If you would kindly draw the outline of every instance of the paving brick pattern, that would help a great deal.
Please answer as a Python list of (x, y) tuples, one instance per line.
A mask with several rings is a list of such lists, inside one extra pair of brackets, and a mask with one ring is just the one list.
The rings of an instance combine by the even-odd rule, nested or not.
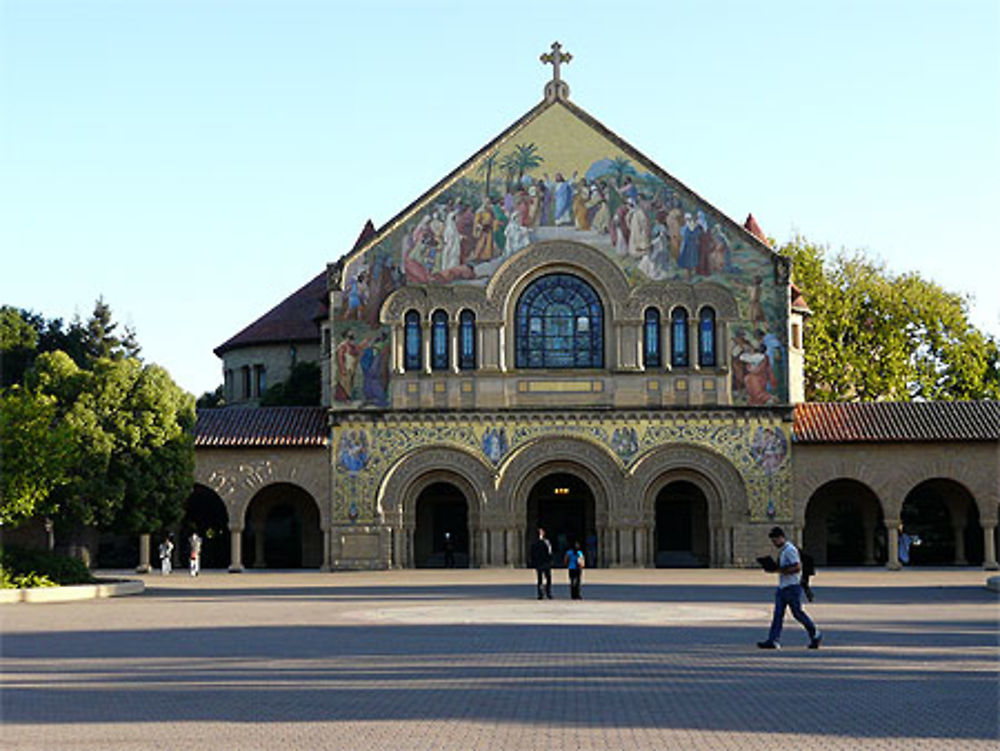
[(2, 744), (5, 749), (543, 749), (948, 749), (996, 749), (998, 738), (997, 594), (985, 590), (983, 571), (966, 570), (822, 571), (817, 581), (817, 602), (806, 607), (827, 635), (821, 651), (807, 651), (804, 631), (789, 618), (780, 652), (759, 652), (753, 644), (767, 632), (771, 578), (754, 571), (587, 571), (582, 602), (569, 602), (564, 584), (552, 603), (533, 600), (533, 573), (507, 570), (428, 572), (224, 574), (149, 576), (144, 596), (93, 602), (2, 606)]

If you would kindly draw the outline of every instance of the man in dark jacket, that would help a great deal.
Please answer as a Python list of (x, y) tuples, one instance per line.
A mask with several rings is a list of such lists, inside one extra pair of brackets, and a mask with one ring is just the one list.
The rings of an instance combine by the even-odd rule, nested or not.
[(531, 566), (535, 568), (537, 576), (537, 597), (540, 601), (544, 598), (552, 599), (551, 588), (551, 570), (553, 563), (553, 556), (551, 542), (545, 538), (545, 529), (538, 528), (538, 539), (534, 541), (530, 549)]

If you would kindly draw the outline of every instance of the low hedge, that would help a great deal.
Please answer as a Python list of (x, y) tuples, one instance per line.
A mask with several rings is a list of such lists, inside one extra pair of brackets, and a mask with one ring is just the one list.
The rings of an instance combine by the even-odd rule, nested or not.
[(38, 586), (51, 586), (95, 583), (86, 565), (78, 559), (45, 551), (34, 550), (11, 546), (0, 547), (0, 588), (14, 588)]

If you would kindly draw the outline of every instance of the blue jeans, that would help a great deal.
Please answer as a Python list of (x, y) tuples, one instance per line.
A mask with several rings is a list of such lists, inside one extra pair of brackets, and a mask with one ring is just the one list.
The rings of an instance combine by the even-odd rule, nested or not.
[(777, 589), (775, 595), (775, 602), (773, 616), (767, 641), (778, 643), (781, 635), (786, 607), (790, 608), (794, 618), (801, 623), (808, 633), (811, 639), (815, 637), (817, 630), (814, 623), (802, 608), (802, 589), (800, 585), (796, 584)]

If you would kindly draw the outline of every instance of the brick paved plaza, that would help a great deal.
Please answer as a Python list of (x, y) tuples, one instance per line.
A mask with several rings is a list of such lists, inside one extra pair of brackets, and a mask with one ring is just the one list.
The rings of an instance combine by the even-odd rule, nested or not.
[(806, 651), (804, 631), (789, 618), (781, 652), (761, 652), (753, 644), (767, 633), (773, 578), (756, 571), (588, 570), (582, 603), (568, 601), (563, 571), (556, 572), (556, 601), (533, 600), (533, 572), (517, 570), (425, 571), (362, 573), (268, 573), (149, 576), (144, 596), (66, 604), (3, 606), (3, 747), (17, 749), (634, 749), (996, 749), (998, 729), (997, 596), (985, 589), (983, 571), (966, 570), (820, 571), (816, 601), (808, 609), (827, 636), (821, 651)]

